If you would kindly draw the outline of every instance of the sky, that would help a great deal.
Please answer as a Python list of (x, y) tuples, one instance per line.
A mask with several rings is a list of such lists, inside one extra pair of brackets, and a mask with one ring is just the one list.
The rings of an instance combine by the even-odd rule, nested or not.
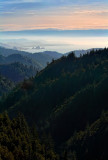
[[(16, 47), (21, 50), (29, 51), (33, 53), (43, 51), (42, 48), (47, 51), (47, 50), (56, 51), (63, 53), (78, 49), (101, 48), (108, 47), (108, 0), (0, 0), (0, 45), (8, 46), (12, 48)], [(35, 47), (40, 49), (38, 50), (31, 49)]]
[(57, 0), (0, 0), (0, 31), (9, 31), (24, 30), (41, 29), (45, 29), (49, 28), (67, 30), (74, 30), (101, 29), (108, 29), (108, 0)]

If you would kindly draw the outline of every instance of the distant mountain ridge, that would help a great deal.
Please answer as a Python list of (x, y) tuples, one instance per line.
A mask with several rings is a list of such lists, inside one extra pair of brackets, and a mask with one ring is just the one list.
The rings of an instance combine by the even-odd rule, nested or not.
[[(7, 63), (1, 64), (0, 62), (0, 96), (4, 95), (3, 94), (3, 93), (7, 93), (13, 89), (13, 87), (15, 87), (17, 83), (18, 83), (33, 77), (36, 75), (39, 70), (32, 66), (33, 65), (29, 66), (28, 66), (18, 62), (14, 62), (16, 63), (9, 63), (5, 64)], [(2, 59), (3, 61), (4, 56)], [(1, 60), (1, 55), (0, 58)]]
[(60, 58), (63, 54), (60, 53), (55, 51), (43, 51), (45, 52), (40, 52), (38, 53), (42, 53), (49, 56), (54, 57), (52, 58), (56, 59)]
[(6, 48), (2, 47), (0, 47), (0, 55), (7, 57), (8, 56), (16, 54), (18, 55), (19, 54), (25, 57), (21, 57), (23, 58), (26, 57), (27, 60), (27, 56), (32, 61), (34, 62), (35, 60), (35, 63), (40, 64), (42, 68), (46, 67), (48, 62), (49, 64), (52, 60), (53, 59), (57, 59), (61, 57), (62, 55), (63, 54), (53, 51), (48, 51), (36, 53), (33, 54), (28, 52), (16, 50)]
[(24, 56), (20, 54), (13, 54), (6, 56), (6, 57), (2, 55), (0, 55), (0, 64), (9, 64), (18, 62), (28, 66), (32, 66), (36, 68), (37, 70), (41, 70), (42, 69), (42, 65), (40, 64), (36, 61), (26, 56)]
[(72, 52), (74, 52), (77, 57), (79, 57), (81, 55), (88, 53), (92, 50), (94, 50), (94, 51), (102, 49), (103, 48), (89, 48), (91, 49), (83, 50), (85, 49), (79, 50), (74, 50), (70, 52), (63, 54), (66, 56), (67, 56)]
[[(21, 55), (25, 56), (30, 53), (22, 51), (21, 51), (8, 48), (4, 47), (1, 47), (0, 45), (0, 55), (5, 56), (5, 57), (13, 54), (21, 54)], [(21, 53), (19, 53), (19, 52), (20, 52)]]
[(7, 48), (1, 47), (0, 48), (0, 73), (2, 77), (5, 77), (1, 79), (0, 80), (1, 85), (6, 86), (1, 88), (1, 96), (4, 92), (8, 92), (8, 91), (13, 88), (11, 86), (9, 90), (8, 87), (9, 82), (11, 84), (12, 82), (15, 87), (15, 84), (21, 82), (25, 79), (28, 79), (35, 76), (37, 72), (38, 72), (44, 68), (45, 66), (46, 68), (48, 61), (49, 63), (53, 60), (51, 59), (56, 59), (61, 57), (62, 54), (55, 52), (43, 52), (37, 53), (31, 54), (33, 53), (25, 52), (21, 51)]

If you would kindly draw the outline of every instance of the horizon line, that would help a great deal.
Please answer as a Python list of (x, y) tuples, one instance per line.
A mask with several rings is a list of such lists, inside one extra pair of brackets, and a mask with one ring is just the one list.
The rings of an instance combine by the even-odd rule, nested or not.
[(107, 28), (105, 29), (99, 28), (101, 29), (66, 29), (52, 28), (41, 28), (39, 29), (31, 29), (17, 30), (0, 30), (0, 32), (12, 32), (25, 31), (32, 31), (41, 30), (39, 31), (43, 30), (47, 30), (46, 31), (48, 30), (57, 31), (92, 31), (96, 30), (94, 31), (98, 30), (96, 31), (108, 30)]

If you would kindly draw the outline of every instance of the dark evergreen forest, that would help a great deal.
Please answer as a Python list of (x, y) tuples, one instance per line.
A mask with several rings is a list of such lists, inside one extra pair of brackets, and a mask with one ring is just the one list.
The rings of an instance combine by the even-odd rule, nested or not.
[(24, 81), (16, 86), (9, 94), (1, 98), (0, 103), (0, 156), (1, 160), (71, 160), (108, 160), (108, 150), (107, 152), (108, 144), (108, 75), (108, 49), (106, 48), (102, 50), (93, 50), (86, 54), (76, 57), (72, 51), (68, 56), (64, 56), (57, 60), (53, 60), (49, 65), (48, 63), (46, 68), (37, 73), (35, 77)]

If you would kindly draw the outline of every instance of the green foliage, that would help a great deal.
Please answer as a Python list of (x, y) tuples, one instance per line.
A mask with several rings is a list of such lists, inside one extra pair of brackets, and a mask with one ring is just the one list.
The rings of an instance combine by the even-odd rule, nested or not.
[(68, 160), (71, 160), (72, 156), (73, 155), (78, 158), (75, 159), (82, 160), (86, 159), (89, 160), (97, 160), (95, 159), (102, 160), (106, 160), (108, 157), (107, 147), (108, 139), (108, 112), (104, 112), (98, 120), (97, 120), (89, 126), (83, 131), (76, 132), (67, 142), (65, 148), (67, 151), (68, 149)]
[(15, 85), (13, 82), (1, 75), (0, 76), (0, 97), (3, 96), (2, 98), (5, 98), (5, 94), (10, 91), (12, 90)]
[[(55, 142), (56, 146), (56, 149), (59, 153), (61, 147), (62, 149), (61, 159), (73, 160), (94, 159), (105, 160), (106, 154), (107, 153), (105, 149), (106, 145), (101, 152), (101, 142), (104, 146), (103, 142), (108, 138), (100, 135), (107, 135), (107, 131), (106, 124), (102, 133), (102, 127), (104, 127), (104, 122), (107, 124), (104, 120), (105, 120), (106, 114), (103, 113), (103, 116), (100, 118), (98, 127), (93, 127), (96, 129), (91, 130), (95, 121), (99, 118), (102, 111), (105, 110), (105, 113), (108, 109), (108, 103), (107, 99), (108, 91), (108, 49), (104, 48), (106, 49), (96, 51), (92, 51), (80, 57), (75, 57), (74, 53), (72, 53), (66, 57), (64, 56), (57, 60), (52, 61), (45, 69), (40, 72), (38, 72), (36, 76), (28, 81), (25, 81), (14, 89), (8, 96), (0, 101), (0, 111), (2, 112), (6, 110), (11, 117), (15, 117), (19, 111), (23, 113), (30, 125), (31, 123), (36, 122), (38, 130), (41, 136), (44, 130), (45, 133), (39, 142), (38, 137), (34, 129), (33, 134), (37, 137), (35, 141), (32, 134), (31, 138), (33, 142), (33, 146), (29, 150), (30, 154), (33, 148), (39, 151), (38, 153), (33, 152), (34, 160), (36, 155), (40, 159), (44, 158), (47, 159), (51, 159), (51, 154), (53, 159), (55, 159), (55, 155), (52, 149)], [(18, 147), (18, 143), (22, 143), (16, 140), (15, 146), (18, 148), (14, 149), (17, 156), (17, 149), (20, 153), (23, 157), (22, 149)], [(65, 142), (72, 137), (76, 137), (74, 142), (73, 139), (65, 148), (64, 146)], [(96, 153), (96, 149), (92, 146), (95, 146), (97, 150), (97, 153), (100, 152), (99, 157)], [(91, 156), (93, 151), (95, 157), (91, 157)], [(52, 136), (48, 136), (49, 132)], [(4, 139), (8, 139), (6, 135)], [(53, 142), (51, 137), (54, 139), (54, 144)], [(86, 131), (79, 131), (84, 129)], [(27, 133), (30, 131), (27, 129)], [(98, 137), (98, 136), (100, 137), (100, 142)], [(22, 126), (19, 125), (18, 128)], [(77, 131), (75, 134), (75, 129)], [(91, 149), (93, 148), (95, 152)]]
[[(21, 114), (20, 114), (15, 118), (12, 120), (10, 120), (6, 112), (5, 114), (0, 114), (0, 158), (3, 160), (35, 160), (33, 159), (40, 160), (58, 160), (58, 157), (51, 146), (51, 149), (47, 137), (44, 138), (46, 138), (45, 142), (48, 142), (48, 143), (41, 143), (38, 137), (37, 136), (36, 129), (33, 129), (29, 128), (27, 124), (23, 115)], [(35, 130), (35, 132), (33, 131)]]
[(25, 79), (27, 79), (31, 77), (35, 76), (38, 69), (36, 69), (36, 68), (32, 66), (28, 67), (27, 65), (24, 65), (20, 63), (16, 62), (17, 63), (6, 64), (0, 65), (0, 70), (1, 76), (2, 74), (5, 78), (6, 77), (13, 82), (16, 83), (23, 81)]

